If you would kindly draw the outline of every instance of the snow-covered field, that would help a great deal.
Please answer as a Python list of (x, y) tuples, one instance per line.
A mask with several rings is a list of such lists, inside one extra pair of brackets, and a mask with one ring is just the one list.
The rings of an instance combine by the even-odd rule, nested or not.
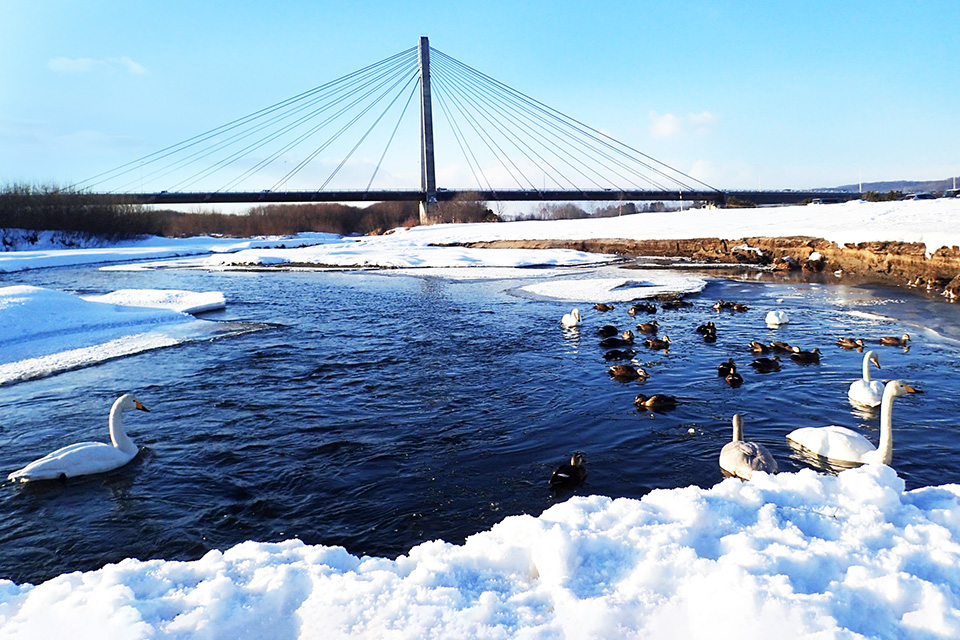
[[(960, 485), (906, 490), (893, 468), (875, 464), (829, 477), (809, 471), (757, 476), (747, 484), (730, 478), (707, 490), (695, 487), (654, 491), (640, 500), (577, 496), (540, 514), (513, 516), (455, 546), (439, 540), (422, 544), (397, 559), (355, 557), (340, 548), (304, 545), (296, 540), (275, 544), (249, 542), (188, 562), (127, 560), (92, 572), (65, 574), (38, 586), (0, 581), (0, 638), (472, 638), (794, 638), (960, 638)], [(430, 244), (513, 238), (656, 238), (812, 235), (839, 242), (894, 240), (927, 243), (927, 251), (960, 244), (960, 201), (857, 203), (755, 210), (709, 210), (594, 220), (435, 226), (364, 239), (319, 238), (322, 244), (302, 249), (252, 249), (235, 242), (153, 240), (128, 247), (0, 253), (0, 271), (56, 265), (143, 260), (197, 253), (197, 266), (303, 263), (349, 266), (430, 267), (422, 272), (447, 275), (468, 266), (496, 267), (497, 277), (530, 276), (529, 266), (601, 264), (610, 257), (568, 252), (470, 250)], [(182, 310), (230, 303), (212, 293), (125, 291), (92, 300), (45, 289), (17, 286), (9, 273), (0, 292), (0, 369), (72, 350), (91, 348), (156, 330), (171, 332), (201, 322)], [(554, 276), (547, 270), (530, 292), (570, 300), (610, 299), (611, 292), (622, 291), (631, 299), (655, 286), (696, 291), (697, 278), (662, 282), (641, 271), (633, 282), (613, 276), (610, 269), (585, 269)]]

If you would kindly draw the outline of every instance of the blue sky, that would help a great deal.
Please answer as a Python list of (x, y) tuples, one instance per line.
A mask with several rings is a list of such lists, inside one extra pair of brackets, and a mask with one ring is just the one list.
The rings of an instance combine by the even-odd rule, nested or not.
[[(960, 2), (944, 1), (648, 2), (434, 2), (246, 2), (0, 0), (0, 182), (72, 183), (177, 142), (417, 45), (420, 34), (429, 36), (432, 47), (711, 185), (727, 189), (810, 188), (879, 180), (944, 178), (960, 174), (960, 86), (955, 73), (960, 55)], [(416, 149), (393, 170), (396, 176), (417, 178)], [(457, 159), (437, 153), (438, 174), (445, 176), (444, 167)]]

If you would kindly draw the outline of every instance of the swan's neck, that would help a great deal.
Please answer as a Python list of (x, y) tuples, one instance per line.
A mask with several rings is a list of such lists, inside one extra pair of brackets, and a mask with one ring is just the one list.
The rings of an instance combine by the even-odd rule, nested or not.
[(864, 358), (862, 368), (862, 377), (864, 382), (868, 384), (872, 381), (869, 367), (871, 363), (869, 358)]
[(893, 442), (892, 431), (892, 413), (893, 403), (895, 396), (892, 389), (885, 389), (882, 399), (881, 406), (880, 428), (879, 445), (876, 453), (877, 457), (876, 462), (880, 462), (888, 465), (892, 463)]
[(123, 408), (121, 408), (120, 403), (116, 401), (111, 409), (109, 417), (109, 430), (111, 439), (113, 446), (122, 451), (129, 454), (135, 454), (138, 448), (126, 434), (122, 424), (122, 416)]
[(733, 420), (733, 430), (732, 441), (737, 442), (742, 441), (742, 423), (738, 420)]

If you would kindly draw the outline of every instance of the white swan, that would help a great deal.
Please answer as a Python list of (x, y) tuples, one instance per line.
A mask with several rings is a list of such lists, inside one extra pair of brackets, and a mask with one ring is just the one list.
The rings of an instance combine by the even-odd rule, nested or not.
[(112, 406), (109, 417), (109, 428), (112, 444), (97, 442), (83, 442), (64, 447), (32, 462), (23, 468), (9, 474), (8, 480), (25, 482), (38, 480), (61, 479), (78, 476), (106, 472), (129, 463), (136, 455), (138, 451), (137, 447), (126, 434), (122, 425), (121, 412), (130, 409), (149, 411), (131, 394), (125, 394), (117, 399)]
[(806, 427), (795, 430), (786, 436), (791, 445), (807, 450), (819, 458), (824, 458), (828, 461), (858, 465), (873, 463), (891, 464), (892, 458), (892, 409), (894, 397), (917, 392), (915, 388), (895, 380), (887, 383), (884, 389), (881, 405), (879, 448), (875, 447), (867, 438), (848, 428), (833, 425), (821, 427)]
[(789, 318), (787, 312), (780, 310), (772, 310), (766, 314), (765, 323), (770, 327), (774, 327), (789, 323)]
[(869, 367), (872, 362), (880, 370), (879, 356), (872, 349), (864, 354), (862, 366), (862, 378), (853, 382), (848, 391), (848, 398), (853, 405), (860, 407), (875, 407), (881, 404), (884, 388), (883, 382), (878, 380), (872, 380)]
[(743, 480), (750, 480), (754, 471), (764, 471), (768, 473), (776, 473), (778, 469), (777, 462), (764, 446), (754, 442), (743, 441), (742, 430), (742, 418), (739, 414), (735, 414), (732, 419), (733, 427), (733, 434), (732, 441), (726, 444), (721, 450), (719, 458), (719, 465), (726, 474), (737, 477)]
[(581, 318), (579, 310), (577, 308), (573, 308), (569, 313), (563, 315), (561, 319), (561, 325), (565, 328), (571, 328), (579, 326), (581, 323)]

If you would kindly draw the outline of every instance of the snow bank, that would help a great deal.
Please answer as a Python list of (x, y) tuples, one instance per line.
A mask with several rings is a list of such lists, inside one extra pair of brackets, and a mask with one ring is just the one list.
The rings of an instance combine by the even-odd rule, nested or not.
[(104, 297), (104, 301), (86, 299), (64, 292), (29, 286), (0, 287), (0, 385), (49, 375), (144, 351), (253, 329), (234, 323), (217, 323), (199, 320), (175, 307), (196, 311), (221, 305), (224, 296), (217, 292), (200, 293), (139, 290), (118, 291)]
[(38, 586), (0, 582), (0, 638), (81, 637), (85, 627), (91, 637), (368, 638), (559, 638), (960, 637), (960, 485), (906, 491), (893, 469), (876, 464), (826, 477), (809, 470), (772, 476), (760, 473), (748, 484), (730, 478), (710, 489), (690, 488), (654, 491), (640, 500), (577, 496), (536, 516), (513, 516), (457, 546), (438, 541), (421, 544), (396, 560), (353, 556), (338, 547), (308, 546), (296, 540), (273, 544), (247, 542), (192, 562), (126, 560), (93, 572), (65, 574)]
[(62, 248), (55, 245), (44, 249), (21, 250), (24, 245), (16, 245), (17, 250), (0, 251), (0, 272), (12, 272), (29, 269), (142, 260), (154, 260), (181, 256), (202, 255), (213, 253), (225, 253), (258, 247), (297, 246), (307, 244), (340, 241), (340, 236), (327, 233), (311, 233), (290, 237), (257, 238), (241, 240), (237, 239), (208, 237), (180, 238), (169, 238), (151, 237), (145, 239), (124, 241), (108, 246), (87, 246), (79, 248)]

